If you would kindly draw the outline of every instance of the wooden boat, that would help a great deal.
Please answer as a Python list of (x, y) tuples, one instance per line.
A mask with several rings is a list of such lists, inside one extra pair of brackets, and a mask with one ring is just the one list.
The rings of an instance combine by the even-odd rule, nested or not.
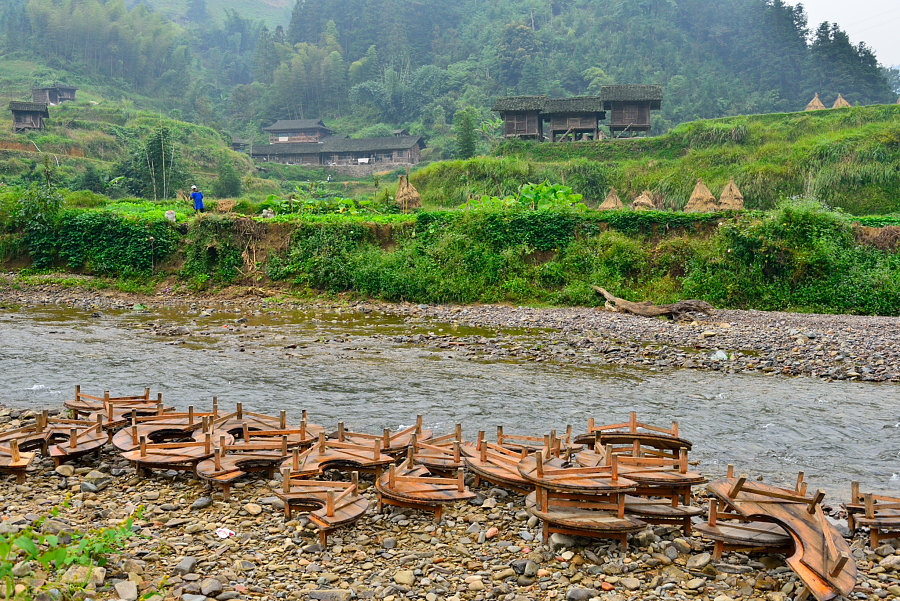
[(327, 545), (327, 535), (340, 527), (353, 523), (365, 514), (369, 506), (369, 501), (358, 493), (358, 472), (351, 472), (351, 482), (338, 482), (310, 481), (292, 476), (290, 470), (286, 468), (282, 470), (283, 476), (283, 490), (275, 494), (284, 501), (285, 519), (291, 519), (294, 508), (309, 511), (308, 518), (318, 529), (322, 546)]
[(826, 518), (821, 505), (825, 495), (821, 490), (811, 497), (793, 490), (781, 488), (757, 482), (747, 482), (746, 475), (710, 483), (706, 490), (744, 519), (773, 522), (782, 527), (792, 539), (793, 554), (785, 560), (805, 585), (806, 589), (820, 601), (828, 601), (842, 595), (848, 596), (856, 584), (857, 568), (847, 543)]
[(467, 489), (464, 482), (464, 470), (460, 467), (455, 478), (443, 478), (432, 475), (426, 467), (415, 464), (414, 452), (411, 447), (408, 457), (400, 467), (392, 463), (387, 472), (382, 474), (376, 481), (376, 487), (378, 494), (378, 511), (382, 511), (385, 505), (404, 507), (433, 512), (436, 521), (440, 521), (443, 505), (474, 498), (475, 494)]
[(433, 431), (423, 429), (423, 416), (418, 414), (414, 425), (394, 433), (386, 427), (380, 436), (363, 433), (346, 431), (343, 422), (338, 423), (338, 431), (329, 437), (336, 438), (339, 442), (371, 447), (374, 440), (381, 440), (381, 451), (390, 455), (400, 455), (404, 454), (414, 438), (422, 443), (432, 439)]
[(870, 547), (875, 548), (879, 546), (882, 540), (900, 537), (900, 498), (870, 493), (860, 493), (859, 482), (851, 482), (851, 501), (843, 505), (848, 513), (848, 526), (853, 531), (860, 527), (868, 527), (870, 531)]
[(459, 447), (464, 459), (466, 468), (475, 475), (475, 485), (479, 486), (482, 480), (517, 493), (526, 494), (534, 489), (534, 486), (521, 476), (518, 470), (518, 463), (530, 453), (527, 449), (515, 452), (498, 445), (486, 442), (484, 438), (484, 432), (480, 431), (476, 444), (465, 443)]

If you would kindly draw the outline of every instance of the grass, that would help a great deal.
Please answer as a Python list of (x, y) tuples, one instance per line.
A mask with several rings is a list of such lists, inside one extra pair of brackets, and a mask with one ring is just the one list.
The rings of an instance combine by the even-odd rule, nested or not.
[(566, 144), (555, 144), (514, 141), (503, 143), (492, 157), (436, 163), (417, 171), (412, 178), (427, 208), (450, 208), (472, 197), (509, 194), (521, 184), (546, 179), (568, 185), (596, 206), (604, 198), (610, 186), (615, 186), (623, 198), (633, 198), (646, 188), (664, 197), (666, 209), (682, 209), (699, 177), (717, 194), (734, 177), (750, 209), (772, 209), (783, 198), (811, 196), (828, 205), (856, 215), (897, 213), (900, 209), (900, 105), (878, 105), (825, 111), (744, 116), (685, 123), (659, 137)]

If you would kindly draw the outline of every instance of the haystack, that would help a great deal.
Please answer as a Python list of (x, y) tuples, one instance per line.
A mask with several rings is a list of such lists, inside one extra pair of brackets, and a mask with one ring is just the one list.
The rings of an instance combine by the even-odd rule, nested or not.
[(215, 208), (218, 213), (229, 213), (234, 209), (236, 205), (236, 201), (232, 199), (220, 199), (216, 201)]
[(408, 176), (402, 175), (399, 178), (398, 188), (395, 198), (403, 213), (422, 208), (421, 196), (412, 184), (409, 183)]
[(842, 108), (850, 108), (852, 105), (839, 93), (832, 107), (833, 109)]
[(632, 202), (632, 208), (635, 210), (655, 210), (656, 207), (653, 201), (651, 191), (646, 190)]
[(819, 98), (818, 92), (816, 93), (814, 99), (806, 106), (805, 111), (822, 110), (826, 108)]
[(732, 178), (723, 189), (719, 199), (718, 210), (744, 210), (744, 199), (733, 178)]
[(624, 206), (614, 186), (612, 187), (603, 203), (599, 206), (599, 210), (603, 211), (608, 210), (614, 210), (623, 208)]
[(697, 183), (689, 200), (684, 208), (684, 212), (697, 213), (714, 212), (717, 208), (716, 199), (704, 183), (702, 179), (698, 179)]

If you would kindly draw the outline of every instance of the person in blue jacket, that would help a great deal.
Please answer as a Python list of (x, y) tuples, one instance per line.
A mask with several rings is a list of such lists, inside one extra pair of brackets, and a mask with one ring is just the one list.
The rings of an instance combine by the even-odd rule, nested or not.
[(191, 188), (192, 191), (190, 195), (194, 205), (195, 214), (204, 212), (203, 195), (198, 189), (196, 185), (192, 185)]

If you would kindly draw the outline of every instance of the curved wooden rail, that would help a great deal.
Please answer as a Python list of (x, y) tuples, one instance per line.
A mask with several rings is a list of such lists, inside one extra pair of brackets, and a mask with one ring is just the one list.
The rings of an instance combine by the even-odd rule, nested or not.
[(761, 552), (778, 552), (788, 554), (793, 550), (792, 539), (782, 527), (776, 523), (757, 521), (747, 521), (738, 514), (721, 510), (719, 501), (713, 497), (709, 501), (708, 519), (706, 523), (695, 526), (695, 530), (702, 536), (714, 541), (713, 559), (720, 561), (724, 551)]
[(315, 445), (304, 451), (294, 450), (293, 455), (282, 464), (282, 469), (289, 469), (295, 477), (309, 477), (318, 475), (329, 469), (336, 469), (346, 471), (360, 471), (373, 473), (378, 477), (385, 466), (391, 464), (395, 461), (393, 457), (384, 453), (381, 448), (381, 438), (375, 438), (365, 445), (326, 439), (324, 433), (320, 433), (318, 441)]
[(463, 442), (461, 424), (457, 424), (453, 433), (422, 442), (417, 439), (413, 446), (416, 463), (424, 466), (434, 473), (446, 473), (453, 472), (465, 466), (465, 462), (460, 447)]
[(628, 446), (633, 447), (632, 456), (646, 455), (647, 451), (641, 452), (641, 447), (652, 449), (661, 456), (674, 458), (672, 451), (676, 452), (683, 447), (689, 451), (693, 445), (690, 441), (679, 436), (679, 427), (677, 421), (673, 421), (670, 428), (659, 427), (637, 421), (636, 412), (630, 412), (629, 422), (596, 426), (593, 418), (588, 419), (588, 431), (575, 437), (574, 442), (592, 448), (597, 444), (604, 446), (610, 444), (614, 446), (614, 452), (626, 451)]
[(484, 432), (479, 432), (478, 442), (474, 445), (469, 443), (461, 445), (460, 450), (464, 457), (467, 469), (475, 475), (475, 485), (479, 486), (482, 480), (503, 488), (519, 493), (526, 494), (534, 489), (534, 485), (522, 477), (518, 470), (519, 462), (528, 455), (529, 451), (525, 450), (515, 452), (494, 444), (488, 443), (484, 440)]
[(543, 494), (540, 488), (526, 495), (525, 503), (527, 511), (542, 520), (542, 541), (547, 544), (550, 533), (559, 533), (572, 535), (612, 539), (620, 542), (624, 548), (627, 544), (627, 534), (643, 530), (647, 526), (645, 522), (627, 515), (620, 515), (615, 511), (611, 511), (608, 503), (587, 501), (583, 495), (555, 495), (548, 497)]
[[(99, 453), (100, 449), (108, 442), (108, 434), (104, 431), (101, 417), (97, 415), (95, 421), (49, 418), (46, 410), (36, 416), (34, 424), (0, 434), (0, 447), (9, 449), (11, 458), (12, 450), (11, 446), (14, 442), (20, 453), (36, 452), (53, 458), (56, 465), (92, 453)], [(8, 471), (17, 475), (17, 479), (21, 479), (24, 469), (10, 464)], [(0, 459), (0, 465), (7, 463)], [(5, 454), (0, 450), (0, 458)], [(21, 463), (21, 457), (17, 463)]]
[(414, 438), (422, 443), (432, 439), (433, 431), (423, 429), (423, 415), (417, 415), (415, 425), (391, 434), (390, 429), (386, 428), (380, 436), (363, 433), (346, 431), (343, 422), (339, 422), (337, 432), (332, 434), (329, 438), (335, 438), (338, 442), (349, 443), (360, 446), (371, 446), (375, 440), (379, 440), (381, 444), (381, 451), (390, 455), (404, 454)]
[(870, 493), (861, 493), (858, 482), (851, 482), (851, 502), (843, 505), (848, 513), (848, 524), (851, 531), (855, 531), (859, 526), (868, 527), (870, 531), (870, 548), (878, 547), (882, 539), (897, 538), (900, 534), (900, 498)]
[(849, 595), (856, 583), (857, 567), (847, 543), (827, 520), (821, 506), (825, 493), (819, 490), (813, 497), (790, 490), (776, 487), (758, 482), (747, 482), (746, 475), (738, 478), (729, 478), (711, 483), (707, 487), (709, 492), (745, 519), (755, 519), (777, 523), (790, 535), (793, 541), (793, 553), (786, 561), (812, 594), (820, 601), (827, 601), (842, 595)]

